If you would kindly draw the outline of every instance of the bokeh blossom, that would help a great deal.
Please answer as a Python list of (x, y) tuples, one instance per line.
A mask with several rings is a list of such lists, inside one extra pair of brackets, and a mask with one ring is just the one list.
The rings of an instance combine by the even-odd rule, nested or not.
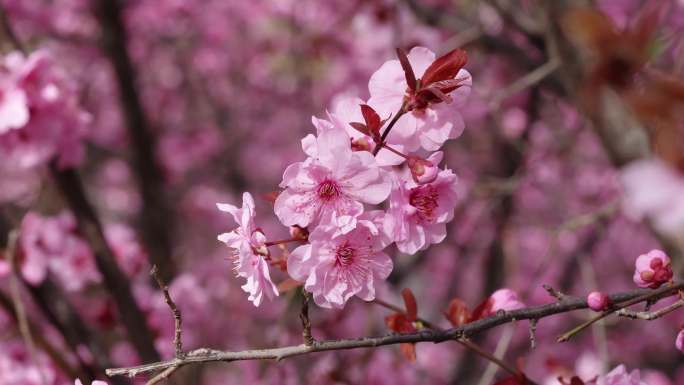
[(278, 290), (271, 280), (267, 259), (269, 254), (264, 233), (255, 225), (255, 204), (251, 194), (244, 192), (242, 206), (239, 208), (233, 205), (225, 203), (217, 204), (219, 210), (229, 213), (238, 225), (233, 231), (220, 234), (217, 239), (226, 244), (230, 249), (230, 259), (234, 266), (234, 270), (238, 277), (246, 278), (247, 282), (241, 288), (249, 294), (249, 299), (256, 306), (260, 305), (264, 297), (271, 299), (279, 295)]

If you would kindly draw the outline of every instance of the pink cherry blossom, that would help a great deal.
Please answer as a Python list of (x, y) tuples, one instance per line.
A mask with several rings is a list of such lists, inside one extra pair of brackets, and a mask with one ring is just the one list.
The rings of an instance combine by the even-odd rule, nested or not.
[(587, 382), (587, 384), (600, 385), (647, 385), (641, 378), (639, 370), (635, 370), (630, 373), (626, 369), (624, 365), (619, 365), (608, 373), (591, 381)]
[[(472, 82), (470, 74), (465, 70), (461, 69), (456, 75), (456, 79), (462, 79), (461, 86), (449, 94), (453, 102), (445, 103), (431, 104), (424, 108), (415, 109), (399, 119), (389, 137), (396, 142), (401, 143), (410, 151), (415, 151), (419, 146), (429, 151), (436, 151), (443, 145), (446, 140), (456, 138), (461, 135), (464, 128), (463, 119), (457, 108), (462, 105), (469, 95)], [(371, 77), (369, 83), (370, 98), (368, 104), (374, 107), (382, 117), (397, 113), (405, 99), (407, 88), (406, 79), (399, 60), (391, 60), (384, 63)], [(435, 54), (427, 48), (421, 47), (414, 47), (408, 54), (408, 59), (417, 78), (422, 77), (426, 70), (435, 60)]]
[(87, 133), (87, 127), (90, 117), (80, 108), (76, 91), (68, 79), (55, 65), (49, 52), (45, 50), (38, 50), (25, 57), (22, 53), (13, 52), (0, 59), (0, 84), (3, 88), (0, 99), (0, 154), (17, 167), (27, 169), (55, 158), (60, 168), (72, 167), (80, 163), (84, 155), (82, 141)]
[(247, 279), (246, 285), (241, 286), (243, 290), (249, 294), (249, 299), (255, 306), (259, 306), (263, 299), (264, 295), (270, 299), (279, 295), (277, 288), (271, 280), (267, 258), (269, 258), (265, 235), (255, 224), (255, 204), (251, 195), (247, 191), (243, 195), (243, 204), (241, 208), (229, 204), (217, 203), (219, 210), (230, 213), (239, 226), (233, 231), (219, 235), (218, 240), (225, 243), (231, 250), (231, 256), (237, 276)]
[(662, 251), (656, 249), (649, 252), (638, 257), (635, 263), (636, 267), (633, 279), (636, 285), (640, 287), (646, 288), (646, 287), (654, 289), (671, 280), (673, 275), (670, 258)]
[[(22, 220), (20, 233), (15, 257), (19, 267), (22, 277), (29, 283), (33, 285), (38, 285), (44, 280), (47, 274), (47, 269), (48, 259), (46, 255), (36, 248), (36, 242), (38, 238), (44, 221), (40, 215), (30, 212), (24, 216)], [(10, 274), (12, 267), (9, 263), (7, 256), (0, 254), (4, 258), (0, 258), (0, 277)]]
[(0, 72), (0, 135), (12, 129), (17, 129), (22, 127), (28, 122), (29, 116), (29, 112), (27, 104), (26, 96), (22, 90), (16, 87), (7, 80), (2, 78), (2, 74)]
[(313, 294), (314, 301), (321, 307), (330, 308), (342, 308), (351, 297), (356, 296), (366, 301), (375, 299), (375, 285), (388, 277), (393, 267), (390, 257), (382, 251), (389, 243), (389, 239), (384, 236), (378, 226), (382, 220), (382, 211), (374, 211), (360, 216), (354, 229), (346, 233), (341, 233), (334, 226), (320, 225), (309, 236), (310, 244), (299, 246), (290, 254), (287, 264), (288, 273), (293, 278), (304, 283), (304, 288)]
[(587, 301), (589, 308), (595, 311), (601, 311), (606, 310), (610, 303), (610, 300), (607, 294), (600, 292), (596, 291), (589, 293), (587, 297)]
[[(453, 217), (453, 211), (456, 204), (456, 191), (457, 177), (451, 170), (445, 169), (439, 172), (436, 179), (430, 183), (418, 185), (406, 174), (396, 177), (390, 197), (390, 207), (385, 222), (385, 229), (387, 233), (396, 243), (399, 250), (405, 253), (412, 254), (427, 248), (431, 244), (442, 242), (446, 236), (446, 225)], [(436, 161), (436, 157), (431, 159)]]
[(491, 307), (492, 312), (495, 313), (500, 310), (507, 311), (511, 311), (520, 309), (524, 307), (524, 304), (520, 301), (518, 296), (516, 292), (510, 289), (506, 288), (502, 288), (494, 292), (489, 298), (492, 304)]
[(677, 335), (675, 342), (675, 347), (683, 353), (684, 353), (684, 327)]
[(292, 164), (285, 170), (281, 187), (286, 189), (276, 199), (274, 209), (277, 216), (284, 225), (305, 227), (315, 223), (334, 223), (345, 232), (355, 227), (356, 218), (365, 210), (362, 203), (378, 204), (385, 200), (390, 192), (391, 184), (386, 173), (380, 169), (371, 153), (364, 151), (355, 152), (350, 148), (348, 135), (344, 131), (337, 129), (322, 130), (314, 144), (307, 148), (310, 156), (303, 162)]

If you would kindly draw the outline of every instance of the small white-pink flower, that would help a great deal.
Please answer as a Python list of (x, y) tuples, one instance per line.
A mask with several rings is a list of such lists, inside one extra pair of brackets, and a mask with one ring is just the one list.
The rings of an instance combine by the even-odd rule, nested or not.
[(334, 226), (320, 225), (309, 236), (310, 244), (299, 246), (288, 256), (287, 267), (289, 275), (296, 280), (304, 282), (304, 288), (312, 294), (317, 305), (327, 308), (342, 308), (351, 297), (356, 296), (366, 301), (375, 299), (375, 283), (387, 279), (394, 266), (389, 256), (382, 251), (391, 241), (383, 235), (379, 226), (382, 221), (382, 211), (372, 211), (359, 218), (354, 229), (346, 233), (341, 233)]
[(631, 372), (627, 371), (624, 365), (619, 365), (604, 376), (600, 376), (594, 380), (587, 382), (587, 384), (596, 385), (648, 385), (641, 379), (640, 370), (634, 370)]
[(520, 309), (524, 307), (524, 304), (520, 300), (516, 292), (512, 290), (507, 288), (503, 288), (496, 291), (489, 297), (492, 302), (492, 306), (491, 308), (494, 313), (498, 312), (500, 310), (507, 311), (511, 311)]
[(231, 204), (217, 203), (219, 210), (230, 213), (238, 224), (238, 228), (230, 232), (218, 235), (218, 240), (225, 243), (231, 250), (231, 256), (236, 274), (240, 277), (246, 278), (247, 282), (241, 288), (249, 294), (249, 299), (255, 306), (259, 306), (265, 296), (271, 299), (279, 294), (275, 285), (271, 280), (267, 258), (269, 254), (266, 244), (266, 238), (262, 231), (255, 225), (255, 206), (254, 201), (250, 193), (246, 192), (243, 195), (243, 203), (241, 209)]
[(284, 188), (275, 201), (274, 210), (280, 221), (287, 226), (297, 225), (303, 227), (318, 223), (333, 223), (343, 231), (347, 231), (355, 227), (356, 218), (364, 212), (363, 203), (378, 204), (385, 200), (390, 192), (391, 184), (387, 173), (378, 166), (372, 154), (366, 151), (352, 151), (348, 135), (341, 129), (331, 128), (321, 131), (317, 138), (311, 138), (311, 142), (303, 143), (304, 150), (311, 156), (304, 161), (292, 164), (285, 170), (280, 187)]
[[(420, 250), (426, 249), (429, 245), (442, 242), (446, 236), (446, 224), (453, 218), (453, 214), (456, 203), (457, 176), (449, 169), (440, 170), (434, 182), (419, 185), (406, 173), (396, 177), (390, 197), (390, 208), (385, 219), (385, 229), (390, 238), (395, 241), (399, 250), (405, 253), (412, 254)], [(438, 163), (439, 159), (431, 156), (430, 161)]]
[(25, 125), (29, 119), (29, 111), (26, 96), (24, 92), (10, 83), (9, 79), (4, 79), (0, 78), (0, 135), (12, 129), (18, 129)]
[(684, 328), (677, 334), (676, 338), (675, 343), (676, 348), (683, 353), (684, 353)]

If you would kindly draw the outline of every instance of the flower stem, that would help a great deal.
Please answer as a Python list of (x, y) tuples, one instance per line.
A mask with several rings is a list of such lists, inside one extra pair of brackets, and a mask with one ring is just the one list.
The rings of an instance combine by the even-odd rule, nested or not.
[(408, 159), (408, 156), (395, 149), (391, 147), (385, 143), (382, 143), (381, 146), (382, 147), (401, 157), (405, 159)]
[(278, 245), (293, 242), (299, 242), (303, 241), (301, 239), (291, 238), (290, 239), (286, 239), (280, 240), (275, 241), (265, 242), (265, 246), (269, 247)]
[(373, 155), (377, 155), (377, 154), (384, 145), (387, 137), (393, 127), (402, 115), (403, 115), (407, 112), (406, 107), (407, 104), (405, 100), (399, 109), (390, 122), (387, 127), (382, 134), (380, 139), (380, 143), (376, 145), (373, 151)]

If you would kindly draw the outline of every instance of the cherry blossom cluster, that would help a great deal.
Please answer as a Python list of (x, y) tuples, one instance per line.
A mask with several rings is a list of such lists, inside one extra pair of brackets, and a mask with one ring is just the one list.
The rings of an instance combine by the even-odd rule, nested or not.
[[(318, 305), (327, 308), (341, 308), (354, 295), (368, 302), (375, 298), (375, 283), (387, 279), (393, 268), (392, 259), (384, 250), (392, 243), (403, 253), (413, 254), (445, 240), (447, 223), (452, 220), (456, 202), (457, 176), (448, 168), (438, 168), (444, 154), (439, 150), (447, 140), (459, 137), (465, 127), (458, 109), (468, 96), (472, 82), (470, 75), (464, 68), (467, 58), (465, 51), (456, 49), (438, 58), (427, 48), (417, 46), (408, 53), (397, 49), (398, 59), (385, 62), (371, 77), (369, 83), (370, 98), (366, 101), (359, 98), (345, 97), (338, 101), (324, 118), (311, 118), (317, 133), (302, 138), (302, 149), (307, 158), (286, 168), (274, 206), (275, 214), (283, 225), (290, 227), (293, 239), (271, 242), (255, 222), (255, 203), (250, 193), (244, 193), (242, 207), (226, 204), (217, 204), (220, 210), (230, 213), (239, 225), (237, 229), (220, 235), (219, 239), (232, 249), (232, 258), (236, 274), (246, 280), (243, 290), (249, 293), (249, 299), (257, 307), (265, 297), (272, 298), (280, 293), (270, 277), (269, 266), (277, 263), (285, 268), (292, 279), (302, 283)], [(300, 244), (283, 260), (273, 259), (268, 247), (292, 241)]]
[(88, 134), (87, 129), (90, 116), (80, 108), (77, 88), (61, 70), (54, 63), (49, 52), (44, 50), (36, 50), (28, 56), (16, 51), (3, 56), (0, 62), (0, 156), (5, 164), (3, 168), (29, 169), (56, 159), (57, 167), (64, 168), (76, 166), (82, 161), (84, 154), (82, 139)]

